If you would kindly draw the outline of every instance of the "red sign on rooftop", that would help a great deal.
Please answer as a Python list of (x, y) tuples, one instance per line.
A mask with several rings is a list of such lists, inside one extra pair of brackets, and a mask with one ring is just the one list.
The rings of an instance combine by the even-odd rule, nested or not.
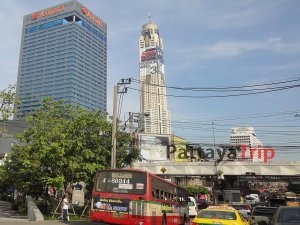
[(61, 5), (59, 6), (45, 10), (44, 10), (37, 12), (33, 13), (31, 16), (32, 20), (34, 20), (42, 17), (46, 17), (60, 12), (64, 10), (64, 5)]
[(95, 23), (100, 26), (103, 27), (103, 23), (102, 20), (101, 20), (92, 13), (85, 7), (82, 7), (82, 10), (83, 14), (84, 14), (89, 18)]

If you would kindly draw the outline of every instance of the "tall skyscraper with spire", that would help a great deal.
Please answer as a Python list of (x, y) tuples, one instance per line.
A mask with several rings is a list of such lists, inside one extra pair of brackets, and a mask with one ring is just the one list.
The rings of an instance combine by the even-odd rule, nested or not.
[(143, 29), (139, 38), (139, 49), (140, 71), (140, 110), (142, 118), (141, 117), (144, 133), (152, 134), (171, 134), (170, 114), (168, 110), (166, 91), (166, 85), (164, 67), (163, 46), (163, 42), (159, 34), (158, 26), (152, 22), (149, 14), (149, 22), (143, 26)]

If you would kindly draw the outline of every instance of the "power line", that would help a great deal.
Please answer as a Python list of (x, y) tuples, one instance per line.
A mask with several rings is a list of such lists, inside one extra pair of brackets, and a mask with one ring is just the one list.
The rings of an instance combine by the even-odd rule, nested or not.
[[(194, 119), (192, 123), (203, 123), (209, 125), (211, 125), (211, 121), (214, 120), (215, 124), (219, 125), (219, 124), (215, 122), (231, 121), (240, 120), (245, 120), (263, 118), (267, 118), (271, 117), (282, 116), (286, 115), (287, 116), (291, 116), (295, 114), (293, 113), (300, 111), (300, 110), (296, 110), (296, 111), (275, 112), (273, 113), (261, 114), (255, 115), (257, 114), (243, 115), (234, 115), (233, 117), (217, 118), (203, 118), (205, 119), (196, 121)], [(183, 120), (172, 120), (172, 123), (177, 122), (187, 123), (189, 121)], [(295, 121), (294, 117), (291, 121)], [(281, 122), (280, 120), (279, 122)], [(234, 124), (233, 126), (235, 126)]]
[[(133, 82), (141, 84), (149, 85), (150, 86), (165, 87), (171, 89), (183, 90), (198, 91), (246, 91), (261, 90), (270, 89), (265, 87), (269, 86), (288, 83), (299, 81), (300, 81), (300, 78), (296, 78), (288, 80), (279, 81), (275, 81), (271, 82), (245, 85), (227, 86), (228, 87), (221, 86), (223, 87), (185, 87), (167, 86), (163, 86), (161, 85), (144, 82), (133, 78), (131, 78)], [(264, 87), (263, 89), (255, 89), (255, 87)], [(250, 89), (246, 89), (246, 90), (243, 88), (252, 88)]]
[[(300, 83), (294, 83), (300, 81), (300, 78), (296, 77), (298, 78), (293, 78), (285, 80), (269, 82), (253, 84), (242, 85), (238, 85), (217, 87), (185, 87), (165, 86), (157, 84), (149, 83), (145, 82), (132, 78), (130, 79), (134, 82), (139, 84), (144, 85), (155, 87), (164, 87), (168, 89), (172, 89), (184, 91), (207, 92), (217, 92), (215, 93), (222, 92), (242, 92), (240, 93), (235, 93), (223, 95), (205, 95), (201, 96), (195, 95), (189, 95), (159, 94), (161, 95), (178, 98), (196, 98), (200, 99), (205, 98), (219, 98), (234, 97), (252, 95), (260, 94), (278, 91), (286, 90), (300, 87)], [(153, 92), (147, 91), (143, 91), (143, 93), (156, 95), (158, 94)], [(139, 89), (131, 87), (127, 87), (132, 90), (139, 91)], [(283, 84), (287, 84), (292, 83), (288, 85), (281, 85)]]
[[(255, 95), (260, 94), (273, 92), (278, 91), (286, 90), (300, 87), (300, 83), (299, 85), (285, 86), (281, 87), (271, 88), (267, 90), (259, 91), (255, 92), (243, 93), (236, 94), (218, 95), (208, 95), (204, 96), (186, 95), (182, 95), (164, 94), (160, 94), (158, 95), (163, 95), (168, 97), (183, 98), (193, 98), (197, 99), (214, 98), (218, 98), (237, 97), (242, 96)], [(143, 91), (144, 93), (156, 95), (158, 94), (153, 92), (147, 91)], [(127, 88), (133, 90), (140, 92), (140, 90), (135, 88), (129, 87)]]

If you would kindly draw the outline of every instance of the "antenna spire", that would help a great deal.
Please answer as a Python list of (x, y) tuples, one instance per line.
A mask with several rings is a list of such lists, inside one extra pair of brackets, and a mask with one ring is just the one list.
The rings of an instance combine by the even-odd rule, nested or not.
[(151, 18), (150, 11), (148, 15), (149, 19), (149, 23), (151, 23)]

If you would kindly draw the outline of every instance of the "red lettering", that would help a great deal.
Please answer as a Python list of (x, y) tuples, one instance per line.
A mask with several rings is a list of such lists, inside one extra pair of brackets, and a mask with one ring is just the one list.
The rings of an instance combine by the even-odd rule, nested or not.
[[(272, 148), (261, 148), (260, 144), (257, 148), (249, 148), (250, 150), (250, 158), (253, 159), (255, 155), (256, 150), (257, 152), (257, 157), (258, 159), (262, 159), (263, 156), (264, 163), (265, 163), (269, 162), (267, 161), (275, 157), (275, 150)], [(238, 146), (241, 148), (242, 154), (242, 159), (246, 158), (246, 153), (248, 145), (243, 145), (243, 144)]]
[(31, 17), (33, 21), (34, 20), (37, 19), (38, 16), (37, 13), (33, 13)]
[(41, 11), (38, 16), (38, 18), (46, 16), (45, 15), (45, 11)]
[(254, 148), (250, 148), (250, 158), (253, 159), (254, 157), (254, 152), (257, 150)]
[(33, 20), (43, 17), (52, 15), (64, 10), (64, 5), (60, 5), (62, 6), (55, 7), (47, 10), (45, 10), (38, 12), (33, 13), (31, 17), (32, 19)]
[(88, 10), (87, 8), (83, 7), (81, 11), (89, 18), (95, 23), (100, 26), (103, 27), (103, 22), (93, 14), (89, 11)]
[[(267, 163), (269, 159), (271, 159), (275, 157), (275, 150), (271, 148), (267, 148), (265, 149), (264, 150), (264, 162)], [(269, 151), (271, 153), (272, 154), (268, 155)]]
[(258, 153), (258, 159), (261, 159), (262, 157), (262, 152), (263, 150), (259, 144), (257, 149)]
[(242, 144), (238, 146), (241, 148), (242, 152), (242, 159), (245, 159), (246, 157), (245, 152), (246, 154), (247, 148), (249, 146)]

